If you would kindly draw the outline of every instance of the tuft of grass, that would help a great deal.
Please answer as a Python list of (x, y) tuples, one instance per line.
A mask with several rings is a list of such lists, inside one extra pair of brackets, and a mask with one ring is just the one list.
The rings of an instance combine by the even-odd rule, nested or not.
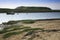
[(31, 24), (36, 22), (33, 20), (22, 20), (22, 23)]
[(20, 32), (13, 32), (9, 33), (6, 33), (3, 37), (3, 38), (7, 38), (13, 35), (20, 34)]
[[(29, 32), (25, 35), (30, 35), (34, 33), (34, 31), (39, 30), (43, 30), (43, 28), (33, 28), (29, 27), (25, 26), (27, 27), (23, 26), (14, 26), (13, 24), (13, 26), (5, 28), (1, 31), (0, 30), (0, 34), (4, 34), (3, 37), (3, 38), (7, 38), (13, 35), (17, 35), (25, 32)], [(15, 30), (20, 30), (18, 32)]]
[(32, 31), (39, 30), (43, 30), (43, 28), (31, 28), (29, 29), (24, 29), (24, 31), (31, 31), (34, 30)]
[[(15, 29), (17, 29), (21, 26), (12, 26), (4, 28), (1, 32), (0, 30), (0, 34), (1, 34), (12, 31)], [(9, 30), (10, 28), (11, 30)], [(12, 29), (12, 28), (13, 28), (14, 29)]]
[(30, 35), (34, 33), (35, 30), (42, 30), (39, 28), (29, 28), (29, 30), (26, 26), (26, 29), (23, 30), (18, 32), (11, 32), (4, 34), (3, 38), (7, 38), (13, 35), (22, 34), (20, 33), (29, 32), (25, 35)]
[(1, 34), (13, 31), (18, 30), (29, 29), (32, 27), (22, 27), (24, 26), (21, 27), (15, 26), (13, 27), (4, 28), (1, 32), (0, 30), (0, 34)]

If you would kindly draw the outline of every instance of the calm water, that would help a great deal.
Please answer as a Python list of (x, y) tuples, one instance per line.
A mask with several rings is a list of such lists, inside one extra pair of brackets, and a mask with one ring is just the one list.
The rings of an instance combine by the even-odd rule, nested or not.
[(42, 19), (55, 18), (60, 18), (60, 12), (48, 12), (46, 13), (27, 13), (29, 14), (25, 13), (21, 13), (17, 14), (17, 13), (14, 15), (8, 15), (5, 13), (1, 14), (3, 13), (0, 13), (0, 25), (2, 22), (6, 22), (12, 20), (17, 20), (30, 19)]

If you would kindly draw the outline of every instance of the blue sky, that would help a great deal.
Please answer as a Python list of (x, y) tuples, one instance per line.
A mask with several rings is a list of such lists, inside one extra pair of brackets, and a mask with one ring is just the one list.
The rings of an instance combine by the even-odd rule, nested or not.
[(60, 0), (0, 0), (0, 8), (15, 8), (19, 6), (38, 6), (49, 7), (53, 9), (60, 9)]

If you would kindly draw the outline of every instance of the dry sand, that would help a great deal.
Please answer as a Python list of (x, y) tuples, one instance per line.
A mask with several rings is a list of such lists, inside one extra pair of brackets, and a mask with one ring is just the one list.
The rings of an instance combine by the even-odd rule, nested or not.
[[(57, 32), (38, 32), (34, 33), (31, 37), (31, 35), (24, 37), (25, 33), (20, 34), (18, 35), (14, 35), (8, 38), (4, 39), (3, 39), (1, 33), (0, 36), (0, 40), (56, 40), (60, 40), (60, 31), (55, 31)], [(50, 21), (36, 21), (35, 23), (31, 24), (18, 23), (16, 24), (27, 26), (29, 26), (33, 28), (44, 28), (46, 30), (54, 30), (52, 29), (60, 30), (60, 20), (52, 20)], [(32, 38), (33, 39), (31, 39), (31, 38)]]

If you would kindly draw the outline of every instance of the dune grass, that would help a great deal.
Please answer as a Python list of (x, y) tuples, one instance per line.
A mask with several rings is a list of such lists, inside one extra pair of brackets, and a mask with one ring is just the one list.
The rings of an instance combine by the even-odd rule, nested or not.
[(12, 26), (10, 27), (4, 28), (1, 32), (0, 30), (0, 34), (1, 34), (13, 31), (18, 30), (27, 29), (31, 28), (29, 27), (18, 26)]
[(27, 24), (31, 24), (36, 22), (33, 20), (23, 20), (20, 22)]
[[(43, 28), (33, 28), (29, 27), (25, 26), (27, 27), (23, 26), (13, 26), (5, 28), (1, 31), (0, 30), (0, 34), (4, 34), (3, 37), (3, 38), (7, 38), (13, 35), (22, 34), (20, 33), (28, 32), (28, 35), (30, 32), (30, 34), (34, 32), (32, 31), (39, 30), (43, 30)], [(15, 31), (18, 30), (20, 31)]]

